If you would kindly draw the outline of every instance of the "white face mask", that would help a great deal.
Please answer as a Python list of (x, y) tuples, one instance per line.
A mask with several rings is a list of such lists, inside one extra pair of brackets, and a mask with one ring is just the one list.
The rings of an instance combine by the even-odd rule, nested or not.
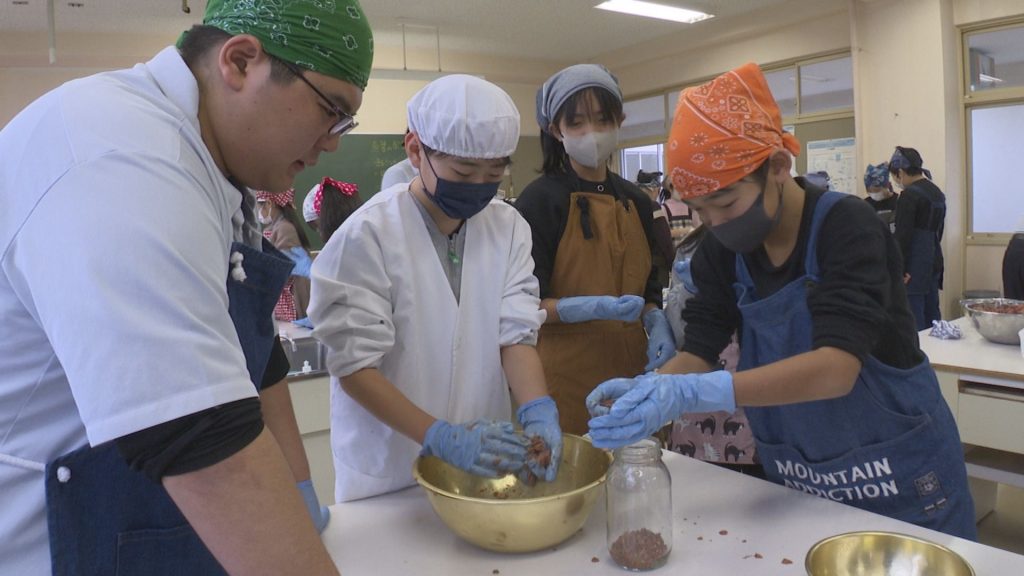
[(589, 168), (597, 168), (605, 164), (617, 148), (618, 140), (618, 128), (603, 132), (591, 131), (579, 136), (563, 135), (563, 144), (568, 155), (578, 163)]
[(870, 198), (876, 201), (880, 201), (884, 200), (888, 195), (884, 192), (869, 192), (868, 195)]
[(262, 208), (257, 208), (257, 220), (260, 224), (267, 225), (271, 223), (272, 221), (268, 210), (266, 214)]

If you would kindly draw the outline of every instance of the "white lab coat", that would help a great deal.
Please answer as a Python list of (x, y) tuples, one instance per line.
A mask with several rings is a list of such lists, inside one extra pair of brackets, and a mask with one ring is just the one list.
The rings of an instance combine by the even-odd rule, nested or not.
[(43, 464), (88, 443), (95, 446), (174, 419), (232, 401), (256, 396), (228, 309), (226, 282), (231, 245), (243, 221), (241, 192), (224, 177), (200, 136), (198, 82), (172, 45), (143, 65), (71, 81), (34, 101), (0, 131), (0, 365), (0, 574), (51, 574)]
[(337, 379), (368, 367), (375, 367), (416, 405), (435, 417), (458, 423), (481, 418), (508, 420), (511, 416), (509, 391), (501, 365), (500, 350), (537, 333), (546, 315), (539, 309), (538, 282), (533, 275), (532, 244), (529, 225), (511, 206), (496, 200), (466, 222), (461, 301), (457, 303), (414, 198), (403, 183), (375, 195), (336, 232), (313, 264), (310, 314), (315, 334), (328, 348), (327, 363), (331, 376), (331, 437), (336, 477), (336, 500), (354, 500), (400, 489), (413, 483), (411, 468), (421, 446), (379, 421), (343, 391)]
[(381, 184), (381, 189), (385, 190), (397, 184), (407, 184), (418, 176), (418, 170), (414, 167), (409, 159), (405, 158), (391, 166), (383, 173)]

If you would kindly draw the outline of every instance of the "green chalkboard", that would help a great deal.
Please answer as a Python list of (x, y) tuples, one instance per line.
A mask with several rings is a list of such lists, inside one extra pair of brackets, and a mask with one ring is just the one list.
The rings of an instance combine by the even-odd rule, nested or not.
[[(301, 205), (310, 189), (325, 176), (341, 181), (354, 183), (358, 186), (360, 196), (364, 201), (379, 191), (381, 179), (387, 168), (405, 158), (406, 154), (403, 146), (404, 134), (348, 134), (341, 138), (336, 152), (321, 155), (316, 166), (308, 168), (298, 175), (295, 181), (295, 206), (301, 213)], [(321, 247), (319, 235), (308, 227), (306, 231), (315, 250)]]

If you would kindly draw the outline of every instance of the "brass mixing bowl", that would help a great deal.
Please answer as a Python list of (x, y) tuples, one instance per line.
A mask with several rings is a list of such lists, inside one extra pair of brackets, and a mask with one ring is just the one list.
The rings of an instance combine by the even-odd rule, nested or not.
[(529, 552), (551, 547), (569, 538), (583, 525), (601, 491), (611, 460), (611, 454), (592, 446), (590, 442), (578, 436), (565, 434), (563, 438), (563, 450), (558, 474), (554, 482), (539, 481), (532, 487), (519, 482), (513, 474), (498, 478), (487, 478), (469, 474), (435, 457), (421, 457), (416, 460), (413, 473), (418, 483), (423, 487), (434, 510), (446, 525), (461, 538), (482, 548), (500, 552)]
[(975, 576), (974, 570), (961, 556), (946, 547), (907, 535), (887, 532), (852, 532), (827, 538), (815, 544), (808, 553), (805, 560), (805, 567), (809, 576), (892, 576), (903, 575), (926, 576)]

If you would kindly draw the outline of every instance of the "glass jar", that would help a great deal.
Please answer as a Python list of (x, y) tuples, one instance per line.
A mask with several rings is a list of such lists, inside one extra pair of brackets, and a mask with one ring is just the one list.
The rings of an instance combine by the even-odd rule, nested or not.
[(670, 474), (661, 457), (662, 451), (659, 443), (652, 439), (647, 439), (615, 450), (613, 463), (609, 470), (606, 485), (607, 511), (607, 542), (610, 555), (615, 563), (625, 569), (637, 571), (653, 570), (664, 565), (671, 551), (673, 530)]

